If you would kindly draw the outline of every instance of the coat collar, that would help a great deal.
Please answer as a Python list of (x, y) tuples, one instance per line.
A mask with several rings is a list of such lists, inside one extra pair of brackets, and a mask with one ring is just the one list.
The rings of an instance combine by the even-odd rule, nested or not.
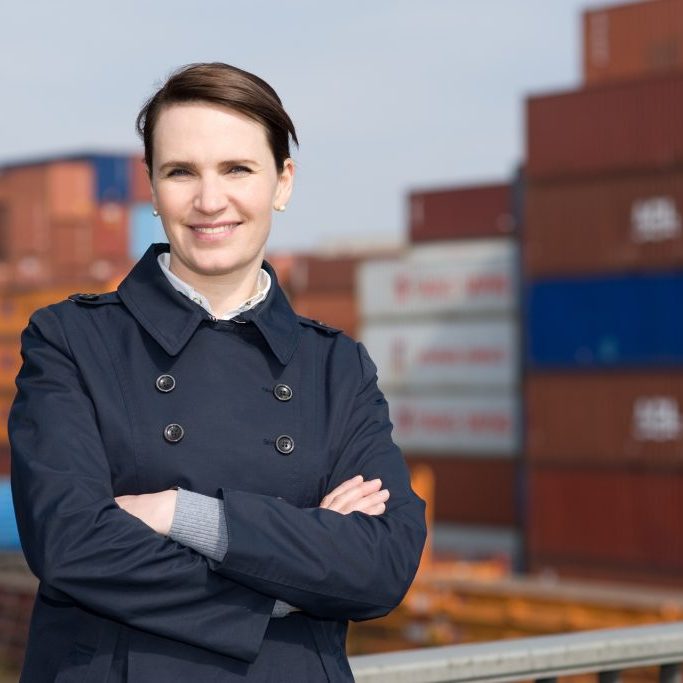
[[(168, 243), (156, 243), (151, 245), (118, 287), (119, 296), (124, 304), (139, 323), (160, 345), (170, 355), (175, 356), (183, 349), (201, 322), (210, 318), (203, 308), (174, 289), (159, 267), (157, 257), (162, 251), (169, 251)], [(264, 261), (262, 266), (270, 275), (272, 283), (266, 299), (254, 308), (239, 315), (239, 320), (254, 322), (279, 361), (285, 366), (291, 359), (299, 342), (300, 327), (296, 316), (279, 285), (275, 272), (270, 264)]]

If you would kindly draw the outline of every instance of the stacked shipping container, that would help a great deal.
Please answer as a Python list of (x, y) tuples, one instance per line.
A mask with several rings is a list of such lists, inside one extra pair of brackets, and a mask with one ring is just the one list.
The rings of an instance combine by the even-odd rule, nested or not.
[(683, 63), (671, 53), (665, 64), (651, 56), (665, 54), (657, 46), (683, 44), (683, 0), (657, 0), (586, 13), (586, 89), (530, 99), (528, 103), (528, 147), (526, 201), (523, 249), (528, 321), (525, 377), (528, 430), (528, 559), (531, 570), (550, 570), (580, 576), (682, 583), (683, 550), (676, 524), (683, 516), (683, 325), (679, 312), (683, 296)]
[[(151, 216), (150, 189), (141, 159), (122, 155), (84, 154), (8, 165), (0, 168), (0, 494), (0, 548), (18, 545), (7, 480), (10, 468), (7, 422), (8, 412), (15, 393), (15, 378), (20, 366), (19, 337), (32, 311), (61, 299), (76, 291), (102, 291), (110, 288), (110, 279), (128, 270), (133, 259), (140, 255), (131, 250), (131, 244), (139, 245), (140, 235), (133, 229), (143, 220), (139, 217), (143, 212), (160, 227), (159, 221)], [(148, 230), (145, 236), (163, 240), (163, 232)]]
[(359, 293), (363, 323), (361, 337), (378, 367), (378, 375), (389, 404), (396, 442), (402, 447), (409, 466), (428, 465), (435, 473), (435, 550), (456, 552), (461, 556), (500, 554), (517, 560), (519, 538), (516, 493), (517, 456), (520, 448), (517, 277), (517, 244), (509, 237), (497, 237), (511, 231), (510, 186), (486, 186), (414, 194), (410, 197), (411, 237), (414, 244), (402, 258), (364, 263), (359, 272)]

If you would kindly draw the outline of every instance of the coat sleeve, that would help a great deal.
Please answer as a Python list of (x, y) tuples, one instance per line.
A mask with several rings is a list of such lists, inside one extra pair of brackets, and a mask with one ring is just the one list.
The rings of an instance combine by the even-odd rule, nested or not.
[(377, 385), (376, 368), (362, 345), (358, 344), (359, 380), (339, 445), (340, 451), (329, 482), (330, 490), (358, 473), (370, 478), (380, 477), (390, 494), (385, 513), (376, 516), (355, 512), (345, 515), (323, 508), (298, 508), (281, 499), (232, 489), (221, 489), (228, 527), (228, 552), (221, 563), (209, 561), (216, 571), (243, 584), (292, 604), (315, 616), (324, 618), (361, 620), (385, 615), (399, 603), (413, 580), (426, 537), (424, 502), (411, 490), (409, 474), (402, 455), (392, 440), (387, 402)]
[(98, 429), (94, 407), (72, 355), (58, 317), (51, 309), (42, 309), (33, 315), (22, 335), (23, 364), (16, 381), (18, 390), (9, 417), (12, 470), (12, 491), (21, 543), (29, 566), (49, 592), (60, 591), (84, 608), (100, 615), (146, 631), (250, 662), (257, 657), (275, 600), (211, 571), (205, 558), (155, 532), (138, 519), (119, 508), (114, 499), (109, 464)]

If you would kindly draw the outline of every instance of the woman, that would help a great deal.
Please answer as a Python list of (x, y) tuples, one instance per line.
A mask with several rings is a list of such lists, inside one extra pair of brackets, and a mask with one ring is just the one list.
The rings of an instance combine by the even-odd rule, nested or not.
[(376, 384), (376, 369), (363, 346), (324, 324), (297, 316), (290, 307), (269, 264), (263, 258), (273, 210), (283, 210), (291, 194), (294, 172), (288, 144), (295, 131), (275, 92), (261, 79), (226, 64), (194, 64), (175, 72), (138, 115), (153, 196), (170, 244), (153, 244), (114, 293), (82, 294), (35, 312), (22, 336), (23, 366), (17, 378), (18, 392), (10, 414), (13, 495), (22, 543), (30, 568), (40, 578), (22, 681), (334, 681), (353, 680), (345, 653), (346, 621), (380, 617), (398, 604), (414, 577), (425, 537), (424, 504), (412, 491), (403, 458), (391, 439), (386, 403)]

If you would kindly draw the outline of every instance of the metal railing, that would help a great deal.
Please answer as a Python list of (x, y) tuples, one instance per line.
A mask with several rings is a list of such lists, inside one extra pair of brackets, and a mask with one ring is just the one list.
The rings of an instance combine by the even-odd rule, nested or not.
[(681, 663), (683, 659), (683, 622), (673, 622), (667, 624), (592, 631), (463, 645), (435, 647), (382, 654), (353, 656), (350, 660), (356, 683), (446, 683), (484, 681), (488, 683), (533, 680), (539, 683), (555, 683), (558, 676), (577, 674), (596, 673), (599, 683), (618, 683), (623, 670), (647, 666), (659, 666), (659, 683), (681, 683)]

